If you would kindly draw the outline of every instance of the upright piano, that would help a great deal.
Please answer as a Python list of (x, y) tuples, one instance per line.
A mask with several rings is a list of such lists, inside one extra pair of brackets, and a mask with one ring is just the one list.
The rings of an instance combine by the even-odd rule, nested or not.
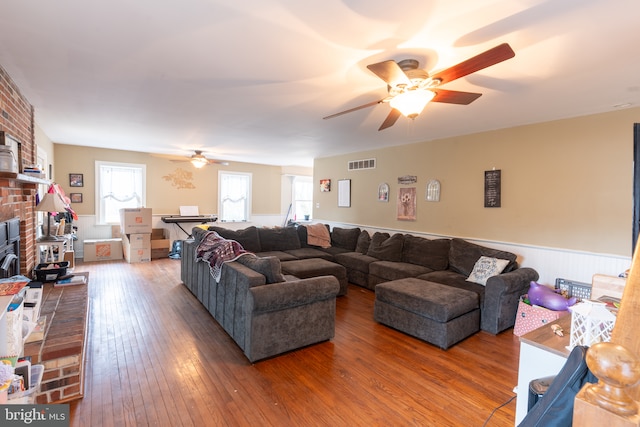
[(198, 215), (188, 216), (174, 215), (161, 217), (161, 220), (165, 223), (171, 223), (175, 224), (187, 235), (187, 239), (192, 237), (192, 234), (190, 233), (181, 226), (181, 223), (197, 223), (204, 224), (212, 222), (216, 222), (218, 218), (214, 213), (210, 215)]

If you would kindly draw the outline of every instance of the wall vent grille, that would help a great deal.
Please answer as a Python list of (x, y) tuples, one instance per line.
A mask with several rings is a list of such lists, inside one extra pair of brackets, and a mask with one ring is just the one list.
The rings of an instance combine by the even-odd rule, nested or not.
[(348, 171), (362, 170), (367, 169), (375, 169), (376, 165), (376, 161), (375, 157), (370, 159), (350, 161), (348, 163)]

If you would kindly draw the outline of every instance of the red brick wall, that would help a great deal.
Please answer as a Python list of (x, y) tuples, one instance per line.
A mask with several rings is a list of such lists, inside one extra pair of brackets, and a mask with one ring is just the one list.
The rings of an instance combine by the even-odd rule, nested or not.
[[(16, 179), (10, 174), (0, 174), (0, 222), (18, 216), (20, 220), (21, 250), (20, 249), (21, 274), (31, 276), (31, 272), (35, 264), (35, 236), (36, 218), (34, 212), (37, 185)], [(22, 94), (19, 89), (4, 69), (0, 65), (0, 131), (4, 131), (21, 142), (21, 150), (22, 164), (35, 164), (34, 108)]]

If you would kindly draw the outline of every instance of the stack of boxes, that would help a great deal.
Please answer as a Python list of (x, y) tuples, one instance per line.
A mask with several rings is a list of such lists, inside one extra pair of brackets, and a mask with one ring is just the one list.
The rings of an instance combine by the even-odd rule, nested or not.
[(123, 253), (126, 260), (130, 263), (149, 262), (151, 258), (152, 208), (127, 208), (120, 210), (121, 233)]

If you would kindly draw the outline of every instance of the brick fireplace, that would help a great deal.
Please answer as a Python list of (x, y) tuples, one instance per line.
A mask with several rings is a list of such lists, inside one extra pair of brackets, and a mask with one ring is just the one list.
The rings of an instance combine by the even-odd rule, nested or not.
[[(36, 217), (35, 213), (36, 193), (40, 180), (35, 180), (19, 174), (0, 172), (0, 222), (16, 217), (20, 217), (20, 273), (30, 277), (36, 261)], [(20, 142), (20, 161), (25, 164), (36, 164), (36, 154), (34, 124), (34, 109), (4, 69), (0, 65), (0, 131), (4, 131)]]

